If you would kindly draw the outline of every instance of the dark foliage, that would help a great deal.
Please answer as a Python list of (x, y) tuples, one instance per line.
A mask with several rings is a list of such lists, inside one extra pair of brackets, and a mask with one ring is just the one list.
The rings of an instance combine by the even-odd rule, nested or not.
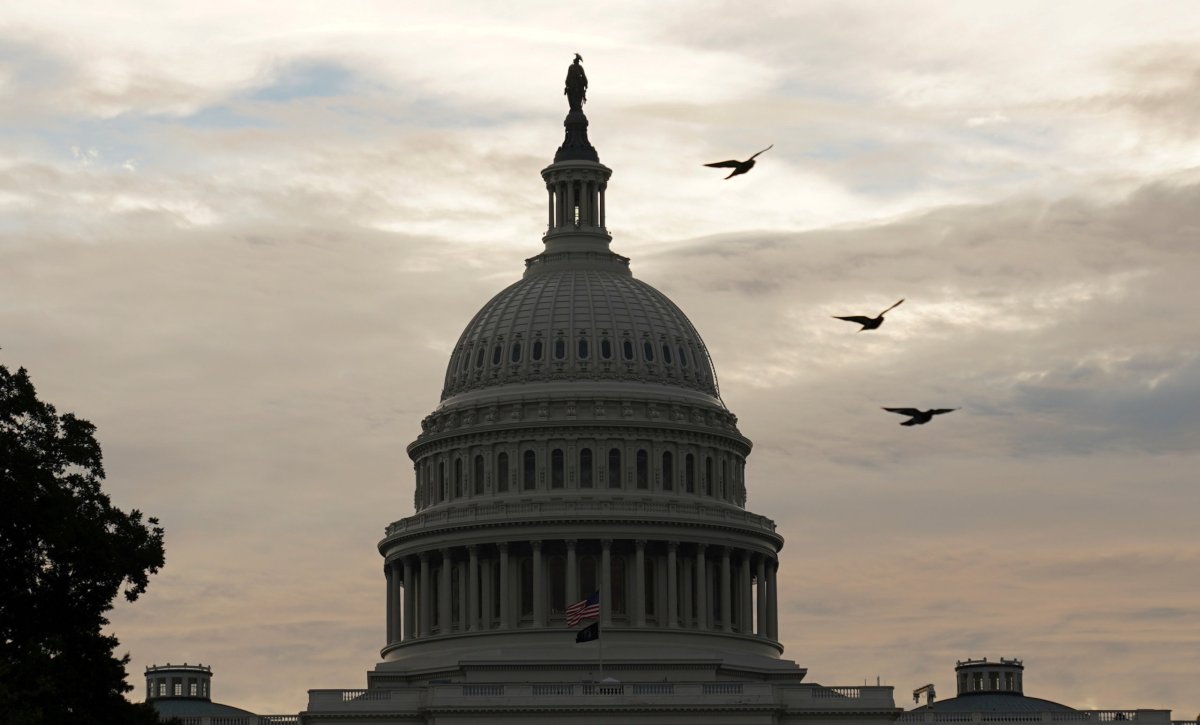
[(0, 364), (0, 724), (67, 723), (83, 725), (115, 723), (158, 723), (152, 707), (128, 703), (123, 694), (133, 688), (126, 682), (128, 655), (116, 657), (117, 638), (101, 631), (119, 590), (131, 602), (146, 590), (148, 578), (164, 564), (163, 531), (153, 517), (144, 522), (139, 511), (124, 512), (113, 506), (99, 485), (104, 476), (94, 425), (71, 414), (58, 415), (54, 407), (40, 401), (25, 369), (13, 373)]

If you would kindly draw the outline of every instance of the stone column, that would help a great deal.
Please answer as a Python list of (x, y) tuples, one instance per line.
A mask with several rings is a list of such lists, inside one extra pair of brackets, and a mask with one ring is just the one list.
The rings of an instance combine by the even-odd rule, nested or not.
[(777, 586), (776, 573), (777, 561), (773, 557), (767, 564), (766, 568), (767, 584), (767, 634), (768, 638), (774, 641), (778, 641), (777, 596)]
[(533, 604), (534, 626), (541, 628), (546, 627), (546, 583), (545, 579), (542, 552), (543, 541), (538, 540), (530, 542), (532, 549)]
[(602, 553), (600, 590), (601, 602), (601, 627), (607, 627), (611, 622), (612, 603), (610, 600), (612, 587), (611, 586), (611, 539), (601, 539)]
[(767, 631), (766, 627), (767, 615), (766, 579), (765, 568), (765, 557), (762, 555), (756, 555), (756, 576), (757, 620), (755, 632), (758, 636), (767, 637)]
[(645, 583), (645, 552), (646, 540), (635, 540), (635, 578), (633, 612), (634, 616), (633, 621), (635, 627), (645, 627), (645, 604), (646, 600)]
[(694, 590), (692, 568), (692, 564), (684, 560), (680, 560), (679, 564), (681, 571), (681, 578), (680, 591), (682, 592), (681, 603), (682, 614), (681, 622), (684, 627), (691, 628), (693, 625), (693, 596)]
[(705, 583), (706, 558), (705, 554), (706, 544), (697, 544), (696, 551), (694, 578), (695, 590), (695, 601), (697, 616), (697, 629), (708, 629), (710, 607), (708, 605), (708, 595)]
[(555, 200), (553, 188), (551, 185), (547, 185), (548, 197), (548, 212), (549, 210), (548, 228), (553, 229), (554, 225), (554, 206)]
[(740, 601), (737, 631), (744, 634), (753, 634), (752, 599), (752, 578), (750, 564), (750, 552), (743, 550), (740, 554), (740, 570), (739, 583)]
[(417, 587), (417, 583), (414, 578), (414, 572), (411, 557), (404, 557), (403, 562), (403, 602), (402, 625), (402, 637), (405, 641), (413, 639), (416, 621), (415, 595)]
[(468, 603), (469, 605), (466, 577), (467, 571), (467, 566), (465, 562), (458, 562), (455, 567), (455, 577), (459, 583), (459, 605), (458, 607), (459, 615), (457, 626), (458, 631), (465, 631), (469, 620), (468, 609)]
[(574, 539), (569, 539), (565, 541), (567, 549), (566, 572), (566, 587), (565, 596), (566, 606), (569, 606), (579, 601), (579, 586), (577, 570), (576, 549), (577, 541)]
[(605, 226), (605, 197), (606, 183), (601, 183), (599, 193), (599, 220), (601, 228)]
[(451, 632), (451, 584), (452, 566), (451, 551), (448, 547), (440, 550), (442, 558), (440, 574), (438, 611), (439, 615), (439, 633), (444, 634)]
[(672, 628), (677, 627), (678, 606), (677, 557), (677, 542), (669, 541), (667, 545), (668, 550), (667, 563), (667, 627)]
[(731, 609), (732, 599), (732, 585), (730, 551), (729, 547), (722, 547), (721, 556), (721, 568), (720, 572), (721, 578), (721, 629), (727, 632), (732, 631), (732, 613)]
[(489, 557), (485, 557), (481, 564), (481, 608), (482, 620), (481, 629), (490, 630), (493, 626), (495, 593), (493, 589), (493, 567), (497, 564)]
[(478, 547), (471, 544), (468, 548), (469, 555), (467, 591), (468, 603), (468, 609), (464, 615), (467, 619), (469, 631), (476, 631), (480, 628), (479, 589)]
[(423, 637), (430, 635), (432, 630), (432, 617), (431, 574), (429, 560), (429, 552), (420, 552), (419, 556), (420, 566), (420, 581), (419, 594), (420, 598), (419, 609), (419, 634)]
[(499, 629), (508, 629), (510, 625), (510, 578), (508, 548), (508, 542), (502, 542), (498, 544), (500, 554), (499, 613), (500, 622)]
[(395, 611), (397, 607), (397, 603), (394, 596), (395, 589), (394, 584), (393, 562), (387, 561), (384, 565), (386, 600), (386, 638), (385, 643), (390, 644), (397, 639), (397, 634), (395, 626)]

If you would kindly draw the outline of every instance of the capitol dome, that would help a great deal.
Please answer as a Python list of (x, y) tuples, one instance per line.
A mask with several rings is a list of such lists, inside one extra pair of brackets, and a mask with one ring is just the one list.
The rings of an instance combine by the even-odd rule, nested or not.
[(505, 385), (563, 381), (623, 381), (663, 385), (699, 393), (717, 403), (718, 389), (709, 355), (699, 335), (684, 313), (662, 293), (631, 275), (626, 257), (601, 251), (541, 255), (530, 260), (524, 278), (500, 292), (475, 315), (459, 339), (446, 372), (442, 401), (464, 394)]

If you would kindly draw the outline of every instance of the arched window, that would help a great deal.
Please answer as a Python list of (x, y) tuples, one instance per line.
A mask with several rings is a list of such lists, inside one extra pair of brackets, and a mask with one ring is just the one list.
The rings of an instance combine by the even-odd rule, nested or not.
[(720, 474), (718, 495), (723, 499), (726, 499), (729, 488), (726, 483), (729, 481), (728, 474), (728, 460), (722, 457), (720, 468)]
[(556, 338), (554, 346), (554, 356), (556, 360), (563, 360), (566, 356), (566, 341), (562, 338)]
[(520, 563), (519, 569), (520, 583), (520, 614), (522, 618), (533, 616), (533, 584), (532, 561), (528, 558), (523, 558)]
[(521, 343), (517, 341), (512, 344), (510, 358), (511, 362), (516, 363), (520, 362), (522, 349)]
[(695, 493), (695, 463), (693, 454), (688, 453), (685, 458), (685, 484), (687, 493)]
[(632, 341), (625, 339), (622, 344), (623, 356), (626, 361), (630, 361), (634, 360), (634, 349)]
[(532, 360), (541, 362), (543, 354), (543, 344), (541, 340), (535, 340), (532, 345), (531, 354)]
[(669, 451), (665, 451), (662, 456), (662, 484), (663, 490), (669, 491), (673, 490), (673, 486), (674, 482), (673, 478), (674, 474), (673, 469), (673, 454)]
[(663, 343), (662, 347), (662, 351), (663, 359), (664, 363), (670, 365), (672, 362), (672, 355), (670, 347), (667, 343)]
[(524, 454), (524, 469), (523, 486), (525, 490), (532, 490), (536, 488), (536, 453), (532, 450), (527, 450)]
[(477, 454), (474, 459), (474, 479), (473, 483), (474, 487), (474, 493), (478, 495), (484, 493), (484, 460), (482, 455)]
[(688, 359), (685, 350), (683, 346), (678, 346), (677, 350), (680, 363), (680, 366), (684, 368), (688, 367)]
[(499, 365), (501, 361), (502, 353), (502, 348), (500, 344), (496, 344), (493, 349), (492, 362), (493, 366)]
[(455, 458), (454, 463), (454, 496), (457, 498), (463, 496), (463, 477), (462, 462), (461, 458)]
[(578, 358), (581, 360), (586, 360), (589, 355), (589, 344), (587, 338), (581, 338), (578, 342)]
[(505, 452), (501, 452), (498, 457), (497, 468), (497, 490), (500, 492), (507, 492), (509, 485), (509, 471), (508, 454)]
[(612, 613), (618, 615), (623, 615), (627, 613), (627, 571), (625, 557), (613, 553), (611, 560), (611, 569), (612, 579), (610, 586)]
[(566, 607), (566, 567), (565, 558), (561, 556), (551, 556), (548, 563), (549, 577), (549, 610), (551, 615), (563, 615)]
[(580, 488), (593, 488), (593, 458), (591, 448), (584, 448), (580, 450), (579, 459)]
[(621, 451), (617, 448), (613, 448), (609, 450), (608, 461), (608, 488), (621, 488)]
[(564, 452), (560, 449), (554, 449), (551, 454), (551, 488), (560, 489), (564, 487), (565, 477)]
[(481, 345), (478, 350), (476, 356), (475, 364), (476, 368), (481, 368), (483, 365), (485, 352), (483, 346)]
[(645, 489), (649, 488), (649, 464), (647, 451), (643, 449), (638, 449), (636, 456), (636, 484), (638, 489)]
[(652, 343), (648, 340), (644, 342), (643, 348), (644, 358), (646, 362), (653, 362), (654, 358), (654, 348)]
[(709, 496), (713, 496), (713, 461), (711, 456), (705, 456), (705, 469), (704, 473), (705, 481), (705, 494)]
[(607, 338), (602, 338), (600, 345), (601, 358), (606, 360), (612, 358), (612, 348), (610, 340)]
[(438, 496), (437, 497), (439, 503), (446, 499), (446, 473), (445, 469), (446, 465), (444, 460), (439, 462)]

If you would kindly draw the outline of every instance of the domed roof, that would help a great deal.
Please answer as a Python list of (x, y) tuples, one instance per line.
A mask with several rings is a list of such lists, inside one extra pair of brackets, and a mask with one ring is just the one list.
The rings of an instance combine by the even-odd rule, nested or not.
[(470, 391), (513, 384), (580, 380), (634, 382), (673, 386), (705, 394), (719, 401), (718, 387), (707, 349), (693, 325), (679, 308), (661, 292), (631, 275), (626, 258), (609, 252), (540, 255), (528, 261), (529, 267), (524, 277), (492, 298), (471, 320), (458, 341), (447, 370), (442, 400)]

